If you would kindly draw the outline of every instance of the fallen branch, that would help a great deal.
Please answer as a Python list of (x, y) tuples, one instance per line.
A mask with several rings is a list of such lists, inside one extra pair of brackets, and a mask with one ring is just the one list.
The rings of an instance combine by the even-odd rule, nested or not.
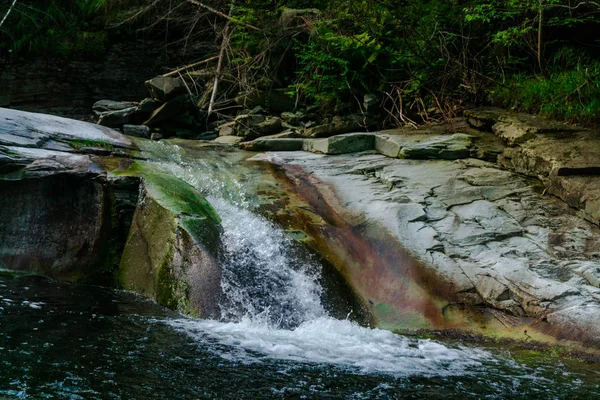
[(13, 0), (13, 1), (10, 7), (4, 16), (2, 20), (1, 22), (0, 20), (0, 27), (1, 27), (13, 9), (17, 1), (18, 0)]
[(215, 56), (207, 59), (190, 64), (184, 66), (176, 69), (167, 73), (162, 75), (163, 77), (167, 77), (177, 75), (181, 72), (188, 69), (195, 67), (199, 65), (213, 61), (219, 59), (219, 56)]
[(185, 0), (189, 3), (205, 9), (213, 13), (230, 21), (256, 31), (262, 32), (263, 30), (253, 25), (247, 24), (238, 20), (234, 18), (230, 15), (225, 14), (199, 1), (195, 0)]

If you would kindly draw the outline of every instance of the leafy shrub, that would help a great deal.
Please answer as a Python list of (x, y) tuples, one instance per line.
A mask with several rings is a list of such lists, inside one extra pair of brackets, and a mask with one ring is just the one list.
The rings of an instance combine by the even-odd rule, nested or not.
[(600, 62), (596, 61), (588, 64), (578, 64), (574, 68), (566, 70), (557, 69), (549, 71), (546, 75), (533, 76), (528, 74), (516, 74), (508, 79), (506, 85), (496, 87), (492, 94), (492, 99), (500, 105), (514, 109), (542, 115), (553, 118), (583, 123), (600, 123)]

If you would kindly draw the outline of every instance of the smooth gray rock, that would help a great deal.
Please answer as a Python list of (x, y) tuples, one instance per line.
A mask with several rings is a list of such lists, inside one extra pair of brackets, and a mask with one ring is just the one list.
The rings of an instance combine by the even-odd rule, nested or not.
[(218, 130), (218, 135), (221, 136), (234, 136), (234, 132), (235, 124), (237, 124), (233, 121), (221, 125), (217, 128)]
[(0, 108), (0, 144), (27, 147), (35, 146), (44, 148), (48, 144), (52, 145), (59, 141), (66, 143), (104, 143), (111, 146), (123, 148), (134, 148), (133, 144), (127, 137), (112, 129), (106, 127), (75, 120), (43, 114), (33, 113), (10, 109)]
[(241, 142), (244, 139), (238, 136), (220, 136), (213, 140), (213, 142), (223, 144), (234, 145)]

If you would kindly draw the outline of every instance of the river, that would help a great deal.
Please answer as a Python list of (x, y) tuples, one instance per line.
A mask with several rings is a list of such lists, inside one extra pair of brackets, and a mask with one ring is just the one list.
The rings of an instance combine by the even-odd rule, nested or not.
[(403, 398), (450, 399), (510, 398), (581, 399), (600, 398), (600, 366), (511, 347), (473, 344), (404, 336), (369, 327), (355, 304), (331, 301), (333, 286), (324, 279), (322, 262), (287, 235), (285, 231), (256, 212), (251, 171), (222, 162), (189, 159), (180, 148), (152, 144), (156, 167), (182, 178), (204, 193), (222, 219), (223, 233), (220, 263), (223, 270), (221, 316), (218, 320), (202, 320), (181, 316), (137, 295), (116, 290), (56, 282), (40, 277), (3, 272), (0, 276), (0, 398), (109, 399), (286, 398), (378, 399)]

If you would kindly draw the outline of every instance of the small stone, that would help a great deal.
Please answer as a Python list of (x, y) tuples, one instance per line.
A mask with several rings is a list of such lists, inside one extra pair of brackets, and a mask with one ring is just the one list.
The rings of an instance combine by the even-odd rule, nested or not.
[(234, 132), (235, 122), (228, 122), (218, 127), (218, 135), (221, 136), (234, 136)]
[(100, 100), (93, 104), (92, 109), (96, 112), (101, 113), (111, 111), (117, 111), (130, 108), (133, 106), (132, 103), (115, 101), (109, 100)]
[(151, 92), (154, 99), (164, 102), (171, 100), (185, 93), (186, 89), (182, 81), (178, 78), (159, 76), (145, 82), (146, 85)]
[(239, 115), (235, 118), (235, 122), (236, 122), (243, 125), (247, 127), (252, 127), (257, 125), (265, 121), (266, 117), (262, 115), (252, 114), (241, 114), (243, 115)]
[(164, 136), (159, 132), (152, 132), (151, 135), (151, 140), (159, 140), (163, 139)]
[(137, 108), (135, 106), (128, 108), (114, 111), (110, 111), (104, 112), (100, 115), (98, 122), (99, 125), (115, 128), (119, 128), (126, 124), (130, 124), (133, 120), (133, 118)]
[(234, 127), (234, 132), (236, 136), (240, 136), (247, 139), (250, 139), (262, 136), (275, 134), (279, 132), (283, 129), (281, 119), (277, 117), (271, 117), (266, 119), (261, 115), (246, 115), (242, 116), (237, 116)]
[(123, 133), (126, 135), (144, 138), (150, 138), (150, 129), (148, 126), (142, 125), (133, 125), (127, 124), (123, 126)]
[(223, 144), (234, 145), (242, 141), (243, 140), (241, 137), (237, 136), (221, 136), (213, 140), (213, 142)]

